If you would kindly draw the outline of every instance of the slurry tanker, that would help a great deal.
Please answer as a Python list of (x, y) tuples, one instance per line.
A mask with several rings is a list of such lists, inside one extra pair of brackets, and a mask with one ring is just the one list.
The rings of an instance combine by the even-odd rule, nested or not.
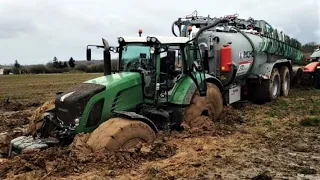
[[(215, 18), (198, 16), (196, 10), (192, 15), (184, 18), (180, 18), (172, 24), (172, 32), (175, 36), (186, 37), (193, 39), (196, 35), (198, 44), (202, 52), (208, 56), (208, 61), (204, 63), (206, 73), (218, 78), (222, 82), (223, 88), (227, 90), (225, 96), (229, 104), (240, 100), (243, 93), (252, 100), (261, 102), (270, 101), (281, 95), (288, 96), (291, 83), (299, 82), (300, 77), (302, 74), (302, 68), (293, 66), (293, 62), (301, 62), (303, 57), (300, 42), (279, 31), (263, 20), (257, 20), (250, 18), (246, 20), (238, 18), (237, 14), (233, 15), (229, 15), (222, 18)], [(179, 28), (179, 33), (175, 32), (175, 26)], [(219, 21), (223, 18), (224, 22)]]

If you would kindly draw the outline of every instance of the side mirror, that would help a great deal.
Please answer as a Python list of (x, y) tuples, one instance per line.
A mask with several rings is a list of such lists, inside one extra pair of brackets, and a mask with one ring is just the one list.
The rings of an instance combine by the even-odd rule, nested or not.
[(109, 50), (104, 50), (103, 54), (104, 68), (104, 75), (110, 75), (111, 73), (111, 55)]
[(91, 49), (87, 49), (86, 53), (86, 57), (87, 61), (90, 61), (91, 59)]

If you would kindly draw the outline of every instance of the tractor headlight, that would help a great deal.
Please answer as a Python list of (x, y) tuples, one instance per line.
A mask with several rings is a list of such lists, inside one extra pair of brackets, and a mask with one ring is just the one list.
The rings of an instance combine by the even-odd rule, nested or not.
[(153, 48), (152, 46), (150, 49), (150, 54), (154, 54), (155, 50), (154, 46)]
[(80, 118), (76, 118), (74, 121), (75, 123), (75, 127), (77, 127), (78, 126), (80, 122)]

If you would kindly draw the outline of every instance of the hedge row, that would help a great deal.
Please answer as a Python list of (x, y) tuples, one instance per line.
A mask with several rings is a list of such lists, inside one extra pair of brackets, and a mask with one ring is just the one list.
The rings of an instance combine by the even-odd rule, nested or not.
[[(43, 65), (44, 64), (25, 66), (21, 68), (20, 69), (21, 73), (32, 74), (36, 74), (55, 73), (76, 72), (95, 73), (103, 72), (104, 70), (103, 64), (86, 65), (82, 64), (81, 65), (77, 65), (73, 68), (68, 67), (64, 68), (57, 68), (53, 67), (52, 63), (47, 63), (49, 64)], [(112, 61), (112, 70), (116, 70), (117, 68), (117, 61)]]

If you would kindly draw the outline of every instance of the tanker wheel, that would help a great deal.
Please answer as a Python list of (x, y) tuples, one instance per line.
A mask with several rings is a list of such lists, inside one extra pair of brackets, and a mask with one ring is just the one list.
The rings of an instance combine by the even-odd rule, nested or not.
[(285, 97), (287, 97), (289, 93), (290, 87), (291, 84), (289, 83), (291, 82), (290, 79), (291, 79), (290, 74), (289, 68), (287, 66), (283, 66), (279, 68), (279, 71), (281, 79), (281, 87), (280, 94)]
[(223, 100), (222, 95), (218, 87), (215, 85), (211, 83), (207, 83), (207, 95), (204, 97), (200, 97), (197, 91), (194, 94), (191, 100), (191, 104), (185, 108), (184, 115), (184, 122), (185, 122), (189, 125), (193, 124), (193, 120), (194, 121), (199, 117), (203, 115), (209, 117), (212, 121), (216, 121), (219, 117), (222, 112), (223, 108)]
[(135, 147), (139, 144), (146, 143), (153, 141), (156, 137), (155, 132), (146, 124), (140, 121), (126, 119), (124, 118), (112, 118), (99, 125), (99, 127), (92, 132), (87, 141), (87, 144), (91, 147), (93, 151), (96, 151), (104, 149), (111, 150), (120, 150), (118, 149), (127, 150)]
[(280, 94), (281, 85), (281, 81), (280, 74), (277, 68), (273, 68), (271, 75), (269, 80), (263, 80), (260, 85), (259, 83), (256, 87), (255, 91), (252, 96), (253, 96), (253, 101), (257, 103), (263, 103), (267, 101), (269, 102), (277, 98)]
[(55, 99), (51, 99), (53, 100), (47, 101), (42, 105), (35, 110), (32, 115), (29, 119), (29, 121), (28, 132), (32, 134), (36, 133), (37, 130), (40, 129), (43, 123), (43, 120), (45, 113), (54, 109), (55, 109)]

